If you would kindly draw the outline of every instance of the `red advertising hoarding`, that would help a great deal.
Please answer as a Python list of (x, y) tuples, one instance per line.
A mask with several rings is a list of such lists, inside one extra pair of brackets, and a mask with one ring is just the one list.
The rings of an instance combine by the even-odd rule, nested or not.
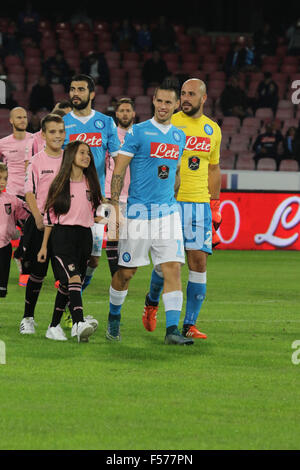
[(300, 193), (264, 192), (222, 192), (220, 198), (221, 203), (222, 223), (218, 231), (222, 243), (216, 249), (231, 250), (300, 250)]

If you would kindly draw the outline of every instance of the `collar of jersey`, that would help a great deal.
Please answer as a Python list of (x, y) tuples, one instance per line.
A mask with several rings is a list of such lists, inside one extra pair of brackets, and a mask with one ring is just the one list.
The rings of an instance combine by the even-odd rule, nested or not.
[(156, 121), (153, 116), (153, 118), (149, 120), (153, 125), (159, 129), (162, 133), (167, 134), (172, 126), (172, 124), (166, 125), (161, 124)]
[(82, 116), (82, 117), (75, 115), (74, 111), (71, 111), (70, 115), (71, 114), (73, 118), (79, 120), (82, 124), (86, 124), (90, 119), (94, 117), (95, 113), (95, 110), (92, 110), (91, 114), (87, 116)]

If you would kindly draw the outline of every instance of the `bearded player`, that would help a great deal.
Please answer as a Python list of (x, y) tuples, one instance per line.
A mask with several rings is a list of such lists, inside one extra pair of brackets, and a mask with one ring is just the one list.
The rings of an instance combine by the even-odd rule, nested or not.
[[(66, 133), (66, 138), (64, 146), (70, 141), (79, 140), (88, 144), (93, 154), (96, 168), (100, 184), (102, 196), (105, 196), (105, 157), (107, 151), (113, 157), (117, 156), (120, 145), (116, 125), (111, 117), (92, 109), (92, 102), (95, 97), (95, 84), (91, 76), (80, 74), (72, 78), (69, 91), (69, 95), (73, 110), (64, 117)], [(91, 257), (89, 261), (86, 276), (82, 286), (83, 290), (88, 286), (98, 265), (99, 257), (101, 256), (104, 227), (100, 224), (96, 224), (92, 227), (93, 237), (93, 249)]]
[[(180, 174), (180, 186), (177, 196), (177, 200), (181, 208), (181, 213), (184, 242), (189, 270), (186, 310), (183, 326), (182, 334), (186, 337), (207, 339), (206, 335), (198, 330), (196, 323), (206, 294), (207, 276), (207, 257), (212, 254), (212, 247), (218, 243), (218, 237), (216, 231), (221, 223), (220, 204), (219, 198), (221, 185), (221, 173), (219, 163), (220, 158), (221, 130), (217, 124), (202, 113), (207, 96), (205, 83), (198, 79), (189, 79), (183, 85), (181, 91), (181, 111), (173, 115), (172, 124), (186, 133), (186, 144), (181, 161)], [(144, 327), (149, 331), (153, 331), (156, 326), (156, 319), (160, 295), (162, 291), (164, 280), (161, 272), (153, 269), (149, 293), (146, 297), (143, 319)]]

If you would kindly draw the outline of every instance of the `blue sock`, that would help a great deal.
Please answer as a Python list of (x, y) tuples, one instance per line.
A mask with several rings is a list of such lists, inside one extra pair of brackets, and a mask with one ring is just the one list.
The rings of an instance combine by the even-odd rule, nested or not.
[(205, 298), (206, 292), (206, 283), (196, 283), (189, 281), (187, 287), (187, 295), (186, 312), (184, 320), (184, 324), (195, 325), (202, 306), (202, 304)]
[(121, 313), (121, 311), (122, 305), (115, 305), (110, 302), (109, 304), (110, 310), (110, 314), (114, 316), (120, 315)]
[(127, 295), (128, 291), (117, 291), (110, 286), (109, 300), (109, 314), (110, 320), (112, 317), (119, 318), (120, 320), (121, 313), (121, 309)]
[(82, 293), (90, 283), (92, 279), (94, 273), (96, 269), (88, 266), (85, 277), (82, 284)]
[(149, 299), (153, 302), (159, 302), (160, 296), (162, 292), (164, 284), (164, 278), (158, 275), (154, 268), (153, 268), (151, 277), (149, 295)]
[(180, 318), (180, 314), (181, 312), (177, 310), (170, 310), (165, 312), (166, 316), (166, 327), (167, 329), (172, 326), (178, 326)]
[(85, 276), (82, 286), (82, 293), (90, 283), (93, 276)]
[(165, 308), (166, 320), (166, 324), (167, 334), (169, 334), (168, 330), (171, 326), (178, 327), (182, 306), (183, 300), (183, 296), (182, 291), (173, 291), (162, 295)]

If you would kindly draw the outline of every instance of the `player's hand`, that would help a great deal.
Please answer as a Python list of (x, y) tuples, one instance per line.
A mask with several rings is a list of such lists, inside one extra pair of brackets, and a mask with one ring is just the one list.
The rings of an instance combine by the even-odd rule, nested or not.
[(108, 227), (107, 236), (109, 240), (119, 240), (119, 235), (120, 229), (125, 222), (125, 220), (119, 205), (111, 205), (108, 220)]
[(210, 201), (210, 205), (212, 214), (212, 223), (216, 231), (219, 227), (221, 225), (222, 219), (220, 211), (220, 200), (218, 199), (213, 199)]
[(47, 248), (44, 248), (42, 246), (37, 256), (37, 260), (39, 263), (43, 263), (46, 262), (47, 256)]

